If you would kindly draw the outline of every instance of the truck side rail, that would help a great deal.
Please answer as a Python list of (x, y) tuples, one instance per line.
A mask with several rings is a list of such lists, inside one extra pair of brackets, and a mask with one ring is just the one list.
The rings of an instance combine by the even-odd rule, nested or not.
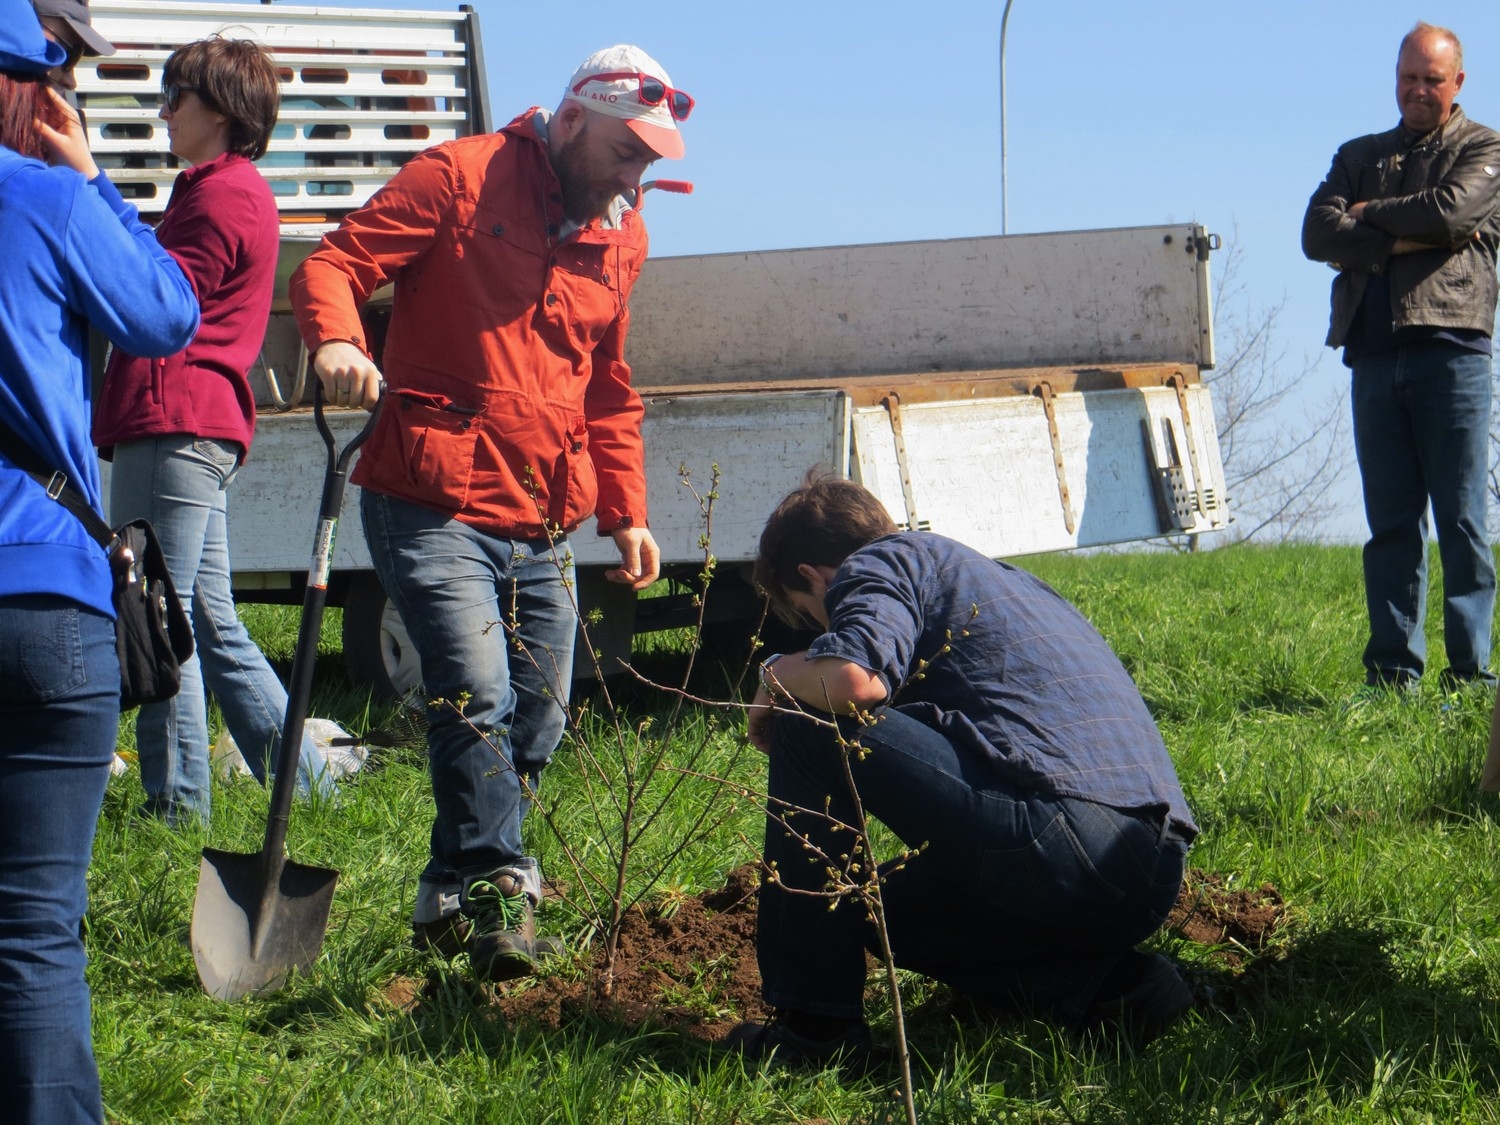
[(934, 373), (1021, 367), (1182, 363), (1201, 368), (1214, 365), (1207, 262), (1215, 238), (1198, 225), (1180, 225), (718, 254), (648, 260), (634, 289), (629, 359), (642, 387), (923, 372)]

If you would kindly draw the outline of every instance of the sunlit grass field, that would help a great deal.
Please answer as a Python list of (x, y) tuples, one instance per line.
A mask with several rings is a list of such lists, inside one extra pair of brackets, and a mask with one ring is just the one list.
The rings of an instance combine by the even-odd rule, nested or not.
[[(976, 1019), (918, 1020), (911, 1033), (917, 1110), (922, 1122), (1456, 1122), (1500, 1120), (1500, 850), (1496, 797), (1477, 793), (1493, 698), (1482, 690), (1448, 698), (1433, 683), (1414, 696), (1349, 708), (1365, 634), (1357, 549), (1286, 547), (1025, 560), (1096, 623), (1135, 677), (1161, 727), (1203, 832), (1189, 862), (1239, 888), (1273, 884), (1288, 903), (1288, 921), (1269, 948), (1248, 953), (1243, 968), (1256, 982), (1231, 1003), (1207, 1006), (1143, 1052), (1090, 1047), (1040, 1024)], [(454, 969), (409, 948), (408, 917), (430, 825), (430, 801), (420, 747), (377, 748), (367, 769), (332, 802), (295, 807), (287, 847), (293, 859), (341, 871), (323, 960), (280, 993), (226, 1006), (202, 995), (187, 940), (201, 848), (259, 849), (267, 794), (247, 781), (217, 789), (212, 831), (175, 833), (135, 814), (141, 793), (134, 771), (111, 782), (97, 841), (88, 929), (97, 1049), (111, 1121), (285, 1122), (714, 1123), (902, 1121), (890, 1075), (756, 1071), (690, 1037), (586, 1015), (556, 1030), (506, 1023)], [(665, 859), (660, 879), (633, 872), (632, 893), (693, 893), (717, 886), (725, 872), (752, 859), (761, 824), (751, 800), (704, 820), (710, 787), (689, 784), (637, 845), (640, 872)], [(673, 697), (633, 685), (620, 692), (620, 727), (596, 694), (581, 737), (606, 744), (615, 730), (669, 732), (668, 760), (756, 787), (762, 761), (744, 748), (735, 711), (694, 706), (672, 721)], [(577, 758), (565, 744), (543, 782), (555, 828), (533, 815), (529, 844), (551, 876), (569, 877), (560, 836), (583, 862), (608, 867), (608, 842)], [(312, 710), (357, 733), (389, 727), (398, 710), (350, 686), (339, 663), (337, 613), (329, 612)], [(272, 658), (290, 660), (297, 611), (248, 606), (243, 612)], [(387, 1000), (384, 989), (395, 977), (438, 982), (414, 1014)], [(586, 919), (554, 903), (543, 921), (578, 944)], [(1163, 934), (1156, 944), (1190, 963), (1215, 961), (1217, 952)], [(669, 652), (641, 658), (652, 678), (670, 683), (682, 658)], [(939, 1000), (942, 990), (914, 978), (902, 982), (908, 1009)], [(1435, 672), (1443, 665), (1439, 592), (1434, 590), (1428, 631)], [(871, 1013), (878, 1041), (889, 1043), (893, 1027), (877, 981)], [(728, 694), (712, 673), (699, 673), (696, 691)], [(548, 971), (582, 973), (578, 960)]]

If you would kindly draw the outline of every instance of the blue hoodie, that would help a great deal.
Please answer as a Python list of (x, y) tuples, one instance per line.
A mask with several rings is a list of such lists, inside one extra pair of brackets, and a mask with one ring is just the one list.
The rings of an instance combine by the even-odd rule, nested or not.
[[(51, 168), (0, 145), (0, 417), (102, 511), (99, 466), (90, 440), (91, 410), (86, 362), (88, 325), (92, 323), (117, 346), (135, 355), (153, 357), (173, 355), (189, 343), (197, 329), (198, 309), (193, 289), (174, 260), (157, 244), (154, 235), (102, 174), (88, 182), (70, 168)], [(47, 497), (41, 486), (0, 453), (0, 595), (59, 594), (112, 617), (111, 580), (105, 553), (69, 511)], [(15, 49), (12, 30), (0, 23), (0, 53)]]

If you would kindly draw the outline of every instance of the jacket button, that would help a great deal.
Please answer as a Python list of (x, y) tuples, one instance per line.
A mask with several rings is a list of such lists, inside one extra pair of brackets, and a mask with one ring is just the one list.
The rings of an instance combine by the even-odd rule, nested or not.
[(548, 293), (546, 299), (546, 305), (551, 306), (557, 302), (557, 297), (555, 293)]
[(606, 285), (608, 285), (610, 281), (609, 275), (605, 273), (601, 275), (601, 282)]
[(497, 224), (492, 227), (492, 234), (498, 237), (503, 235), (504, 231), (503, 225)]

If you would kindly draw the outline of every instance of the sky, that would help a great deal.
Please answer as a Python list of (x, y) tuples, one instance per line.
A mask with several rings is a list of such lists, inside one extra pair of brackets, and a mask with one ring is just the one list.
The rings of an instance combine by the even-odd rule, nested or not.
[[(1012, 0), (1006, 47), (1006, 231), (1010, 234), (1197, 221), (1238, 249), (1242, 309), (1283, 306), (1277, 340), (1292, 364), (1314, 363), (1308, 394), (1318, 402), (1347, 385), (1347, 371), (1323, 344), (1332, 272), (1301, 257), (1299, 235), (1302, 212), (1340, 142), (1395, 125), (1394, 68), (1399, 40), (1417, 18), (1453, 28), (1464, 41), (1467, 80), (1459, 100), (1470, 117), (1500, 129), (1500, 11), (1494, 0), (1467, 0), (1419, 5), (1391, 0), (1091, 3), (1084, 0)], [(570, 73), (592, 51), (622, 41), (643, 46), (696, 101), (682, 161), (662, 161), (653, 175), (694, 181), (694, 195), (651, 197), (646, 214), (655, 256), (1001, 234), (999, 32), (1005, 2), (845, 0), (609, 4), (583, 0), (531, 9), (494, 0), (478, 0), (493, 116), (500, 123), (532, 104), (555, 106)], [(1321, 530), (1323, 538), (1358, 543), (1365, 534), (1351, 445), (1347, 449), (1337, 517)], [(455, 8), (424, 0), (358, 5), (324, 0), (325, 7)]]

